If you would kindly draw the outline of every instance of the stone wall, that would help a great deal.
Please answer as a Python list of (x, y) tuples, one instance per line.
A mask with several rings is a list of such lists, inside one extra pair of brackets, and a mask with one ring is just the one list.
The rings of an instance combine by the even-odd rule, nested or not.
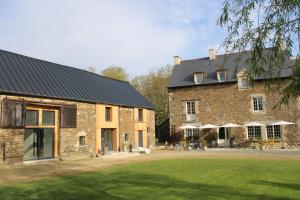
[[(70, 101), (35, 98), (23, 97), (0, 95), (0, 111), (1, 109), (1, 101), (5, 98), (13, 100), (25, 101), (34, 102), (38, 102), (51, 105), (56, 104), (68, 104), (77, 105), (77, 128), (59, 128), (58, 133), (58, 156), (64, 158), (72, 156), (76, 154), (82, 153), (90, 155), (90, 152), (95, 152), (95, 131), (96, 133), (95, 124), (95, 104), (81, 103)], [(2, 146), (4, 142), (6, 146), (5, 150), (7, 162), (23, 161), (24, 129), (0, 129), (0, 145)], [(86, 147), (79, 147), (79, 136), (86, 136)], [(0, 164), (3, 159), (2, 157), (3, 153), (0, 149), (1, 158), (0, 156)], [(60, 118), (58, 115), (58, 122)]]
[(155, 112), (152, 110), (148, 110), (147, 115), (148, 113), (147, 120), (147, 144), (149, 148), (151, 148), (155, 146)]
[[(232, 123), (243, 124), (251, 121), (255, 121), (263, 123), (268, 123), (281, 120), (296, 122), (300, 119), (296, 114), (297, 102), (292, 102), (288, 105), (284, 105), (280, 106), (276, 109), (273, 107), (280, 101), (281, 97), (278, 93), (274, 92), (269, 93), (265, 91), (265, 83), (261, 82), (255, 82), (253, 86), (249, 89), (244, 90), (238, 89), (237, 83), (227, 83), (210, 85), (206, 85), (195, 87), (190, 87), (174, 89), (169, 89), (170, 126), (170, 131), (175, 128), (175, 132), (182, 132), (179, 128), (182, 124), (187, 123), (186, 118), (186, 101), (191, 100), (196, 101), (196, 120), (194, 121), (201, 125), (209, 123), (217, 125), (221, 125), (227, 123)], [(265, 111), (260, 113), (253, 112), (252, 103), (252, 95), (264, 95), (265, 101)], [(244, 134), (245, 128), (241, 128), (239, 129), (235, 129), (236, 132)], [(296, 131), (295, 128), (290, 128), (291, 131)]]
[[(120, 145), (121, 151), (129, 151), (129, 147), (130, 143), (132, 146), (134, 142), (134, 110), (133, 108), (121, 107), (119, 109), (119, 116), (120, 120), (119, 122), (120, 140)], [(128, 140), (126, 143), (125, 140), (125, 134), (128, 134)]]

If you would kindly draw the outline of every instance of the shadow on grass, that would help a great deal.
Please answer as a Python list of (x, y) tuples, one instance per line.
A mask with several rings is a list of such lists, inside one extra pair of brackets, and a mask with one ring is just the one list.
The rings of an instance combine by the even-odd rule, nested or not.
[(257, 185), (265, 185), (275, 187), (285, 188), (294, 190), (299, 191), (300, 191), (300, 184), (294, 183), (282, 183), (278, 182), (266, 181), (265, 181), (260, 180), (256, 181), (251, 182)]
[(233, 188), (226, 186), (222, 186), (184, 181), (165, 176), (152, 175), (140, 173), (126, 172), (113, 172), (109, 173), (96, 172), (92, 173), (88, 173), (75, 176), (69, 176), (40, 180), (22, 184), (0, 187), (0, 200), (13, 199), (29, 199), (52, 199), (77, 199), (84, 200), (103, 199), (107, 200), (124, 199), (154, 199), (158, 200), (165, 199), (219, 199), (262, 199), (266, 200), (289, 199), (289, 198), (278, 197), (268, 194), (258, 194), (238, 188)]

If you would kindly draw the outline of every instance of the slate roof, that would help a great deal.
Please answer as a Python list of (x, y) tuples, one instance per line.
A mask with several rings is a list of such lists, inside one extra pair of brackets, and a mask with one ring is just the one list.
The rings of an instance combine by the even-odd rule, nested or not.
[(70, 100), (91, 103), (99, 103), (132, 107), (138, 107), (154, 109), (153, 105), (149, 102), (136, 90), (127, 82), (112, 79), (90, 72), (80, 69), (53, 63), (2, 50), (0, 50), (0, 94), (13, 94), (37, 97), (44, 97), (49, 98)]
[[(209, 57), (202, 58), (189, 60), (182, 60), (179, 65), (175, 65), (171, 77), (169, 84), (169, 88), (178, 87), (182, 87), (198, 85), (217, 84), (221, 84), (225, 83), (236, 82), (237, 80), (236, 74), (243, 69), (249, 69), (249, 64), (248, 66), (247, 61), (251, 55), (251, 51), (244, 51), (246, 52), (217, 55), (215, 60), (209, 60)], [(224, 82), (218, 82), (216, 70), (222, 67), (228, 69), (228, 79)], [(193, 74), (197, 72), (205, 72), (206, 76), (202, 84), (195, 84)], [(286, 77), (290, 77), (292, 73), (292, 69), (287, 67), (291, 65), (291, 61), (285, 65), (281, 73), (282, 78)], [(257, 79), (265, 79), (261, 77), (259, 77), (254, 78)]]

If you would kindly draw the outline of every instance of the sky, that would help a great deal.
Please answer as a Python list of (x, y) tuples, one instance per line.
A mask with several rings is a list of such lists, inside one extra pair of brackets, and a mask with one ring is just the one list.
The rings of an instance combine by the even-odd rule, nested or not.
[(145, 74), (154, 69), (173, 63), (173, 56), (177, 55), (185, 59), (190, 59), (208, 56), (208, 49), (213, 48), (217, 49), (224, 39), (226, 32), (216, 24), (222, 8), (222, 0), (105, 0), (0, 0), (0, 49), (11, 51), (25, 55), (57, 63), (84, 69), (95, 66), (97, 73), (109, 66), (123, 66), (131, 76)]

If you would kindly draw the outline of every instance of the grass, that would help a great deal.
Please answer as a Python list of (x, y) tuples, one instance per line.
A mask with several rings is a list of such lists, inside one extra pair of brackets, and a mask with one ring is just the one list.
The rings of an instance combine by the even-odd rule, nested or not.
[(0, 187), (0, 200), (10, 199), (14, 200), (19, 199), (47, 199), (51, 200), (60, 199), (103, 199), (107, 200), (120, 199), (142, 199), (169, 200), (186, 199), (188, 200), (199, 199), (270, 199), (274, 200), (281, 199), (300, 199), (300, 161), (294, 160), (274, 160), (236, 159), (207, 158), (203, 159), (193, 159), (167, 160), (130, 164), (96, 172), (92, 172), (69, 176), (55, 177), (24, 183), (13, 184), (6, 186)]

